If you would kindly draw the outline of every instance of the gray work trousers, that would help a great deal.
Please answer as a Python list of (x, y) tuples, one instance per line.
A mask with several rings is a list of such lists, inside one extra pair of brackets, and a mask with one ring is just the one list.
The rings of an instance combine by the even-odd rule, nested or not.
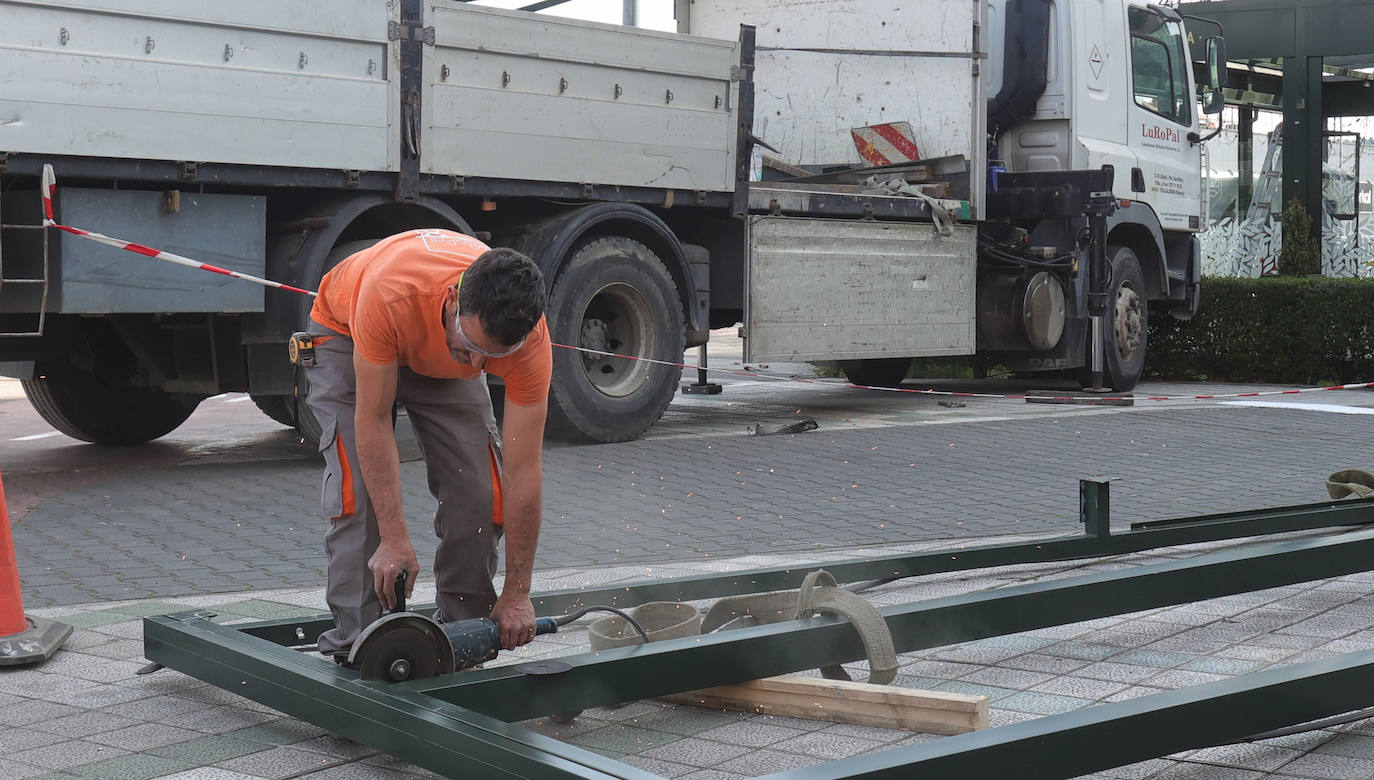
[[(429, 490), (438, 502), (433, 525), (439, 542), (434, 561), (438, 608), (444, 621), (488, 616), (497, 598), (493, 586), (501, 528), (492, 522), (493, 495), (492, 470), (500, 468), (500, 440), (485, 379), (463, 380), (425, 377), (403, 367), (398, 369), (397, 399), (406, 409), (427, 469)], [(356, 382), (353, 366), (353, 341), (312, 321), (309, 333), (333, 337), (315, 347), (316, 365), (305, 369), (310, 388), (307, 400), (322, 428), (320, 448), (326, 462), (322, 487), (322, 511), (332, 524), (326, 536), (327, 572), (326, 600), (336, 624), (318, 638), (321, 654), (345, 655), (362, 629), (381, 616), (381, 608), (367, 563), (379, 544), (377, 521), (358, 462), (354, 421)]]

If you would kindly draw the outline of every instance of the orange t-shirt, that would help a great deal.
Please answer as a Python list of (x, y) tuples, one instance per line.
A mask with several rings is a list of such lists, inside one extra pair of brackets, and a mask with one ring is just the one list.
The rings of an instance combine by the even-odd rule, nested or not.
[[(353, 339), (355, 350), (371, 363), (404, 365), (422, 375), (439, 378), (473, 379), (481, 375), (478, 369), (455, 360), (449, 351), (442, 311), (445, 295), (471, 263), (490, 247), (470, 236), (448, 230), (426, 229), (397, 234), (347, 258), (324, 275), (311, 315), (316, 322)], [(484, 370), (505, 380), (507, 400), (522, 405), (534, 405), (547, 397), (552, 371), (551, 343), (545, 320), (542, 316), (518, 353), (506, 357), (487, 359)]]

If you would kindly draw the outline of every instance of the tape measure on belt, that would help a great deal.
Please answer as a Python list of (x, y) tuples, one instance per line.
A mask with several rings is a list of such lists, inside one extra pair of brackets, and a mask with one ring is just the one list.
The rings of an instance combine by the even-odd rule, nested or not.
[(315, 335), (305, 332), (297, 332), (292, 334), (288, 341), (288, 353), (291, 364), (312, 368), (315, 364), (315, 347), (320, 345), (335, 337), (334, 334)]

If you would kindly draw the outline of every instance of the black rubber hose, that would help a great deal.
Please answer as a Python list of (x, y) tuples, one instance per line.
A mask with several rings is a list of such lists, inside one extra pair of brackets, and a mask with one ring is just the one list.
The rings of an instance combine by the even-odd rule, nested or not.
[(585, 607), (576, 612), (554, 618), (555, 623), (560, 627), (568, 624), (580, 618), (590, 612), (607, 612), (617, 615), (629, 623), (639, 634), (645, 644), (650, 641), (645, 630), (637, 621), (624, 611), (610, 606), (593, 605)]

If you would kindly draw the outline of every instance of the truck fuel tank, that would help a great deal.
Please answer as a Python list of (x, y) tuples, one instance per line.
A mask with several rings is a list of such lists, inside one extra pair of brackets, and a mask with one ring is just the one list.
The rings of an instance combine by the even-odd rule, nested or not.
[(977, 295), (979, 347), (997, 350), (1018, 351), (1028, 348), (1037, 351), (1049, 351), (1057, 346), (1065, 328), (1066, 312), (1064, 286), (1055, 275), (1047, 271), (1039, 271), (1028, 277), (1021, 275), (988, 275), (979, 279)]

